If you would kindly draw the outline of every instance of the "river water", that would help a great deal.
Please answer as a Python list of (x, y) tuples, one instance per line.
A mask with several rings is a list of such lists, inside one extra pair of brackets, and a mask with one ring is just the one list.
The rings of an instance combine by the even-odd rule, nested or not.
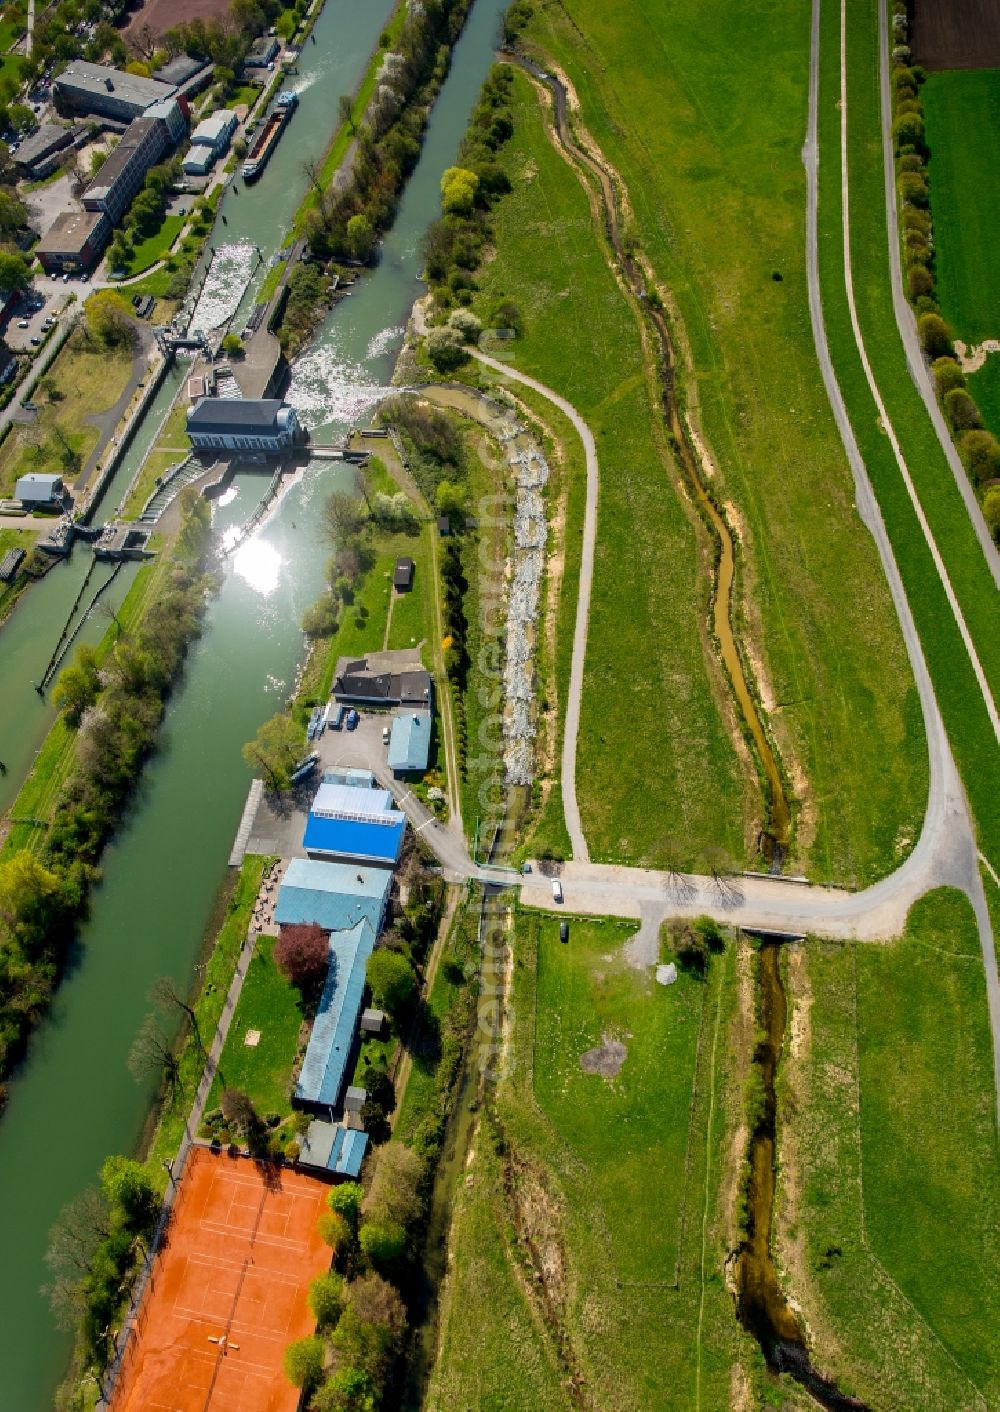
[[(0, 1128), (0, 1238), (4, 1275), (0, 1293), (0, 1406), (13, 1412), (44, 1412), (63, 1372), (69, 1347), (41, 1295), (47, 1234), (63, 1203), (94, 1181), (105, 1154), (132, 1149), (141, 1131), (150, 1095), (134, 1083), (125, 1067), (129, 1046), (149, 1006), (146, 997), (153, 979), (166, 973), (185, 989), (192, 978), (225, 869), (249, 780), (239, 747), (287, 697), (302, 650), (299, 617), (320, 589), (326, 553), (316, 526), (318, 506), (329, 490), (343, 483), (344, 469), (329, 463), (311, 463), (289, 488), (260, 530), (226, 562), (226, 577), (169, 706), (158, 752), (146, 770), (124, 829), (104, 857), (103, 874), (75, 959), (48, 1018), (36, 1034)], [(478, 0), (455, 52), (452, 70), (433, 112), (424, 149), (383, 249), (381, 263), (332, 314), (295, 372), (289, 394), (310, 427), (340, 432), (376, 400), (387, 383), (409, 307), (419, 291), (419, 237), (438, 213), (439, 175), (451, 163), (494, 50), (500, 0)], [(338, 95), (352, 88), (391, 8), (391, 1), (329, 0), (292, 82), (302, 91), (301, 106), (258, 185), (226, 196), (215, 242), (244, 237), (260, 246), (266, 261), (278, 246), (305, 185), (302, 158), (320, 153), (334, 123)], [(87, 566), (83, 554), (31, 592), (0, 636), (0, 715), (5, 731), (15, 712), (33, 711), (24, 761), (39, 742), (51, 716), (21, 677), (43, 667)], [(266, 484), (265, 476), (246, 472), (215, 510), (220, 531), (246, 521)], [(109, 493), (109, 507), (126, 487), (141, 450), (141, 438)], [(21, 654), (19, 674), (6, 671), (15, 644)]]

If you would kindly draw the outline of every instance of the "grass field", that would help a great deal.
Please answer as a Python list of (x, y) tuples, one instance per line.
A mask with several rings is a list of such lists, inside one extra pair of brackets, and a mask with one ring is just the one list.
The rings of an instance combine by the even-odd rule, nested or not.
[(991, 1047), (982, 965), (974, 918), (964, 897), (939, 890), (914, 907), (903, 939), (889, 945), (842, 946), (811, 943), (791, 968), (798, 1050), (784, 1079), (792, 1100), (784, 1106), (781, 1171), (794, 1173), (794, 1199), (779, 1219), (782, 1243), (821, 1365), (881, 1412), (999, 1405), (1000, 1395), (1000, 1295), (994, 1278), (1000, 1251), (1000, 1174)]
[[(526, 334), (516, 343), (516, 366), (562, 392), (586, 418), (597, 439), (602, 466), (598, 535), (579, 746), (577, 786), (585, 832), (593, 857), (624, 861), (657, 860), (666, 834), (682, 838), (692, 863), (707, 844), (718, 842), (739, 859), (754, 852), (753, 820), (762, 808), (756, 779), (740, 762), (725, 718), (729, 702), (704, 626), (708, 587), (707, 565), (694, 526), (675, 490), (672, 463), (663, 463), (636, 322), (605, 263), (584, 191), (544, 135), (535, 91), (519, 76), (516, 83), (515, 135), (503, 153), (515, 190), (495, 209), (496, 258), (481, 271), (485, 307), (506, 294), (522, 309)], [(648, 770), (651, 752), (656, 754), (656, 771)]]
[[(132, 367), (132, 349), (106, 349), (89, 346), (78, 332), (71, 335), (52, 363), (44, 381), (53, 381), (56, 397), (40, 388), (35, 399), (40, 409), (34, 426), (14, 426), (0, 447), (0, 495), (11, 495), (18, 476), (34, 470), (57, 471), (71, 484), (100, 439), (100, 431), (89, 419), (113, 406), (125, 390)], [(68, 468), (63, 460), (73, 454)]]
[[(274, 1112), (285, 1118), (291, 1114), (291, 1078), (304, 1013), (300, 993), (283, 977), (274, 960), (274, 939), (261, 936), (250, 963), (207, 1105), (209, 1111), (218, 1106), (224, 1088), (237, 1088), (248, 1095), (261, 1119)], [(260, 1038), (256, 1046), (248, 1046), (245, 1041), (249, 1030), (259, 1030)]]
[(996, 238), (1000, 223), (1000, 69), (980, 69), (930, 73), (922, 90), (927, 138), (931, 153), (930, 176), (934, 234), (937, 295), (943, 314), (956, 336), (971, 344), (1000, 336), (1000, 264), (996, 257)]
[[(0, 529), (0, 562), (9, 550), (20, 548), (29, 555), (38, 538), (37, 529)], [(30, 580), (24, 573), (24, 563), (10, 583), (0, 583), (0, 621), (1, 623), (18, 597)]]
[(985, 425), (996, 435), (1000, 436), (1000, 355), (994, 354), (988, 356), (984, 366), (976, 372), (967, 375), (968, 388), (980, 411)]
[(145, 240), (134, 246), (124, 269), (125, 277), (137, 275), (147, 270), (166, 254), (184, 226), (187, 217), (179, 216), (165, 216), (158, 231)]
[[(743, 540), (740, 610), (762, 662), (764, 702), (798, 801), (796, 855), (809, 875), (860, 883), (890, 869), (911, 844), (923, 806), (926, 781), (919, 716), (899, 633), (874, 550), (853, 509), (853, 488), (817, 369), (809, 330), (804, 271), (804, 190), (800, 152), (805, 123), (809, 14), (790, 0), (774, 0), (749, 12), (688, 0), (664, 9), (576, 0), (568, 7), (539, 7), (527, 31), (528, 44), (558, 59), (577, 88), (586, 124), (628, 185), (636, 234), (678, 307), (695, 371), (684, 390), (698, 408), (719, 468), (715, 486)], [(541, 370), (535, 343), (550, 344), (554, 384), (569, 396), (590, 370), (601, 375), (611, 405), (623, 373), (636, 374), (638, 356), (618, 348), (613, 379), (595, 360), (575, 357), (576, 330), (567, 320), (581, 284), (603, 303), (589, 268), (579, 265), (571, 281), (553, 272), (550, 287), (569, 296), (528, 312), (530, 360)], [(690, 655), (682, 646), (690, 627), (644, 622), (640, 655), (658, 641), (671, 692), (662, 699), (658, 680), (649, 711), (659, 710), (655, 732), (632, 731), (633, 740), (669, 739), (669, 755), (694, 771), (692, 786), (700, 795), (731, 784), (698, 758), (669, 698), (692, 677)], [(661, 556), (640, 537), (637, 564), (658, 566), (675, 615), (703, 620), (708, 587), (667, 540)], [(674, 490), (664, 474), (645, 535), (656, 538)], [(584, 704), (584, 728), (601, 711), (613, 730), (605, 696)], [(552, 268), (556, 245), (546, 238), (536, 256), (543, 272)], [(683, 806), (660, 829), (690, 835)], [(612, 460), (601, 487), (615, 495), (622, 476)], [(514, 191), (517, 202), (531, 200), (538, 183), (521, 180)], [(616, 620), (606, 652), (620, 662)], [(620, 604), (619, 620), (635, 617), (631, 601)], [(547, 160), (538, 143), (531, 157), (547, 172)], [(630, 770), (625, 797), (634, 797), (636, 782)], [(595, 605), (611, 619), (616, 604)], [(850, 563), (850, 590), (845, 592), (844, 563)], [(631, 530), (626, 507), (622, 543)], [(627, 419), (636, 409), (618, 401)], [(564, 344), (553, 334), (566, 324)], [(746, 84), (748, 68), (761, 80)]]
[[(722, 1075), (734, 995), (734, 952), (719, 959), (707, 983), (685, 977), (666, 989), (626, 966), (619, 950), (633, 928), (620, 923), (572, 919), (570, 944), (559, 944), (557, 919), (522, 915), (518, 920), (508, 1074), (483, 1120), (456, 1209), (442, 1312), (439, 1355), (426, 1405), (431, 1409), (571, 1408), (565, 1380), (578, 1375), (587, 1390), (587, 1406), (613, 1409), (712, 1409), (726, 1406), (738, 1368), (749, 1383), (756, 1375), (722, 1277), (728, 1229), (720, 1210), (719, 1167), (730, 1114)], [(584, 1072), (580, 1056), (613, 1038), (625, 1045), (625, 1059), (616, 1077)]]
[(183, 397), (179, 397), (167, 416), (162, 428), (143, 465), (141, 473), (131, 491), (124, 507), (122, 519), (133, 519), (139, 515), (154, 489), (158, 477), (162, 478), (171, 467), (186, 458), (190, 450), (190, 442), (186, 432), (186, 424), (188, 405)]
[[(963, 642), (888, 443), (881, 431), (856, 346), (844, 289), (839, 158), (840, 26), (839, 6), (827, 0), (822, 9), (820, 120), (820, 271), (827, 332), (841, 388), (889, 532), (949, 734), (977, 822), (981, 845), (991, 858), (1000, 857), (1000, 801), (991, 783), (996, 771), (996, 743)], [(873, 0), (849, 0), (848, 48), (850, 185), (852, 208), (852, 264), (860, 320), (869, 356), (922, 502), (989, 679), (1000, 683), (1000, 642), (994, 624), (994, 592), (963, 503), (907, 369), (891, 306), (885, 229), (877, 82), (877, 30)]]

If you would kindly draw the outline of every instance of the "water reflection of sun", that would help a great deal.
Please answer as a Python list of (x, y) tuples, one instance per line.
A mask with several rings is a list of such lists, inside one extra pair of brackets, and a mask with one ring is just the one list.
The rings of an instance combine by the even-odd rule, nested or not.
[(284, 561), (277, 549), (263, 539), (255, 537), (250, 539), (235, 552), (232, 559), (233, 570), (255, 591), (264, 597), (270, 596), (278, 586)]

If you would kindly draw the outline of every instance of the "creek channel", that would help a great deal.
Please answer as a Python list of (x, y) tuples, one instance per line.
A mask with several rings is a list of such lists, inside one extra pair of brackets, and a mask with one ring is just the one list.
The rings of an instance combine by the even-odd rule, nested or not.
[[(313, 462), (293, 481), (263, 524), (225, 563), (225, 578), (169, 704), (157, 752), (148, 763), (127, 820), (103, 857), (103, 880), (50, 1013), (35, 1035), (0, 1126), (0, 1239), (5, 1277), (0, 1285), (0, 1403), (14, 1412), (46, 1412), (67, 1363), (69, 1337), (58, 1332), (43, 1294), (47, 1233), (64, 1203), (95, 1181), (105, 1155), (135, 1149), (152, 1095), (134, 1083), (125, 1065), (129, 1048), (147, 1010), (150, 984), (168, 974), (183, 991), (192, 983), (214, 913), (249, 779), (239, 748), (289, 695), (302, 652), (301, 613), (320, 591), (327, 550), (319, 529), (319, 509), (330, 490), (348, 482), (337, 463)], [(439, 176), (454, 160), (477, 94), (493, 59), (501, 0), (477, 0), (455, 49), (453, 64), (433, 110), (421, 156), (382, 248), (380, 263), (331, 314), (293, 373), (288, 396), (309, 426), (340, 433), (385, 393), (409, 308), (420, 293), (420, 238), (439, 211)], [(214, 239), (240, 234), (254, 240), (266, 258), (279, 246), (305, 185), (302, 158), (321, 153), (334, 122), (338, 95), (353, 88), (391, 8), (391, 1), (328, 0), (294, 80), (304, 91), (300, 109), (259, 184), (222, 202), (228, 225)], [(79, 573), (75, 586), (43, 613), (45, 583), (32, 588), (0, 636), (0, 720), (5, 731), (21, 709), (35, 712), (27, 762), (52, 717), (29, 685), (49, 654), (88, 565), (81, 554), (81, 565), (59, 566), (51, 576)], [(247, 521), (266, 482), (253, 472), (239, 474), (214, 511), (222, 533)], [(6, 669), (7, 635), (19, 618), (23, 638), (38, 637), (22, 666), (28, 685)], [(119, 498), (137, 464), (141, 435), (108, 496)], [(321, 97), (307, 108), (311, 80)]]
[(870, 1412), (865, 1403), (846, 1395), (812, 1366), (805, 1340), (796, 1317), (780, 1287), (772, 1255), (772, 1235), (776, 1169), (777, 1111), (776, 1081), (787, 1023), (787, 999), (781, 973), (781, 940), (772, 936), (761, 936), (758, 954), (758, 1039), (752, 1060), (760, 1081), (761, 1104), (750, 1136), (749, 1153), (750, 1172), (747, 1187), (747, 1234), (734, 1259), (738, 1316), (744, 1327), (759, 1343), (769, 1367), (775, 1373), (786, 1372), (807, 1389), (818, 1404), (830, 1412)]

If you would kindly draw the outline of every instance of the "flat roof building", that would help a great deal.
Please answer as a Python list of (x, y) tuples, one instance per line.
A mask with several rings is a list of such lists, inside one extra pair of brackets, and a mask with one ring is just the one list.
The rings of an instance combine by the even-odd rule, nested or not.
[(60, 213), (49, 229), (36, 246), (34, 252), (48, 274), (89, 270), (100, 257), (110, 238), (112, 226), (106, 212), (89, 210), (73, 210)]
[(280, 47), (277, 39), (272, 36), (262, 36), (254, 40), (244, 60), (244, 67), (267, 67), (276, 57)]
[(97, 114), (121, 121), (129, 121), (140, 116), (155, 102), (174, 96), (174, 85), (76, 58), (53, 81), (52, 94), (57, 110), (62, 113)]
[(49, 175), (58, 165), (61, 153), (73, 143), (74, 135), (72, 128), (46, 123), (23, 141), (13, 158), (15, 165), (20, 173), (36, 180)]
[(388, 905), (392, 873), (383, 867), (295, 858), (290, 861), (279, 890), (274, 916), (278, 925), (315, 924), (330, 932), (345, 931), (366, 919), (376, 935), (381, 931)]
[(308, 853), (331, 857), (358, 859), (365, 862), (394, 865), (400, 856), (405, 828), (405, 815), (394, 808), (391, 793), (385, 790), (325, 782), (320, 786), (309, 814), (302, 845)]
[(119, 142), (84, 192), (82, 202), (87, 211), (105, 211), (113, 224), (117, 224), (144, 183), (146, 174), (165, 152), (169, 143), (169, 134), (164, 122), (156, 118), (142, 117), (132, 122)]
[(396, 775), (415, 772), (424, 773), (428, 768), (432, 719), (429, 711), (407, 712), (396, 716), (393, 721), (388, 751), (388, 764)]
[(191, 144), (209, 147), (217, 155), (224, 151), (237, 125), (237, 119), (235, 111), (220, 109), (203, 120), (191, 133)]
[(201, 145), (193, 145), (182, 159), (182, 168), (185, 174), (195, 176), (204, 176), (210, 171), (216, 160), (216, 152), (212, 147)]
[(292, 447), (303, 439), (295, 410), (278, 399), (238, 399), (205, 397), (189, 410), (187, 418), (187, 431), (195, 450), (222, 450), (236, 452), (242, 451), (269, 454), (279, 453)]
[(59, 475), (49, 474), (30, 473), (18, 478), (15, 488), (15, 496), (25, 507), (34, 506), (45, 506), (61, 503), (64, 492), (63, 480)]
[(303, 1139), (298, 1159), (299, 1165), (322, 1169), (338, 1175), (353, 1179), (359, 1175), (368, 1143), (368, 1135), (363, 1131), (317, 1119), (310, 1124)]
[(375, 944), (375, 934), (368, 921), (362, 921), (350, 930), (330, 933), (331, 959), (326, 981), (294, 1094), (295, 1100), (299, 1103), (332, 1111), (339, 1101), (347, 1065), (352, 1048), (366, 983), (366, 966)]
[(185, 53), (177, 55), (155, 71), (153, 76), (155, 80), (173, 87), (178, 87), (188, 84), (191, 79), (207, 70), (210, 76), (208, 60), (195, 58)]
[(322, 778), (323, 783), (329, 783), (353, 786), (353, 787), (371, 789), (375, 788), (375, 777), (372, 772), (361, 769), (345, 767), (332, 767), (325, 769)]

